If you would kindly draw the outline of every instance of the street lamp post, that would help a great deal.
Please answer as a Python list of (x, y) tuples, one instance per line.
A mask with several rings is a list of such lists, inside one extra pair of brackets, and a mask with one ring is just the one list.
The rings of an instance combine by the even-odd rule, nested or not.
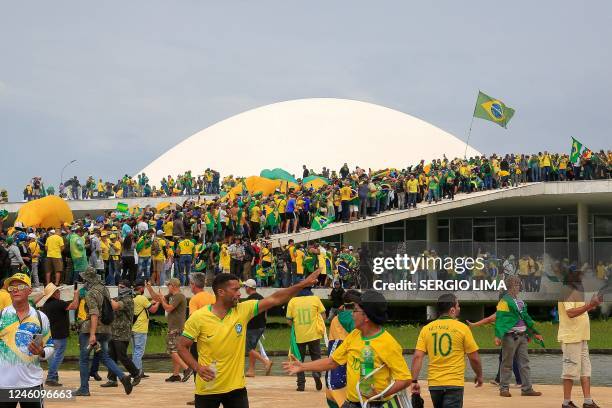
[(76, 162), (78, 160), (74, 159), (64, 165), (61, 171), (60, 178), (60, 186), (63, 182), (63, 174), (65, 169), (70, 165)]

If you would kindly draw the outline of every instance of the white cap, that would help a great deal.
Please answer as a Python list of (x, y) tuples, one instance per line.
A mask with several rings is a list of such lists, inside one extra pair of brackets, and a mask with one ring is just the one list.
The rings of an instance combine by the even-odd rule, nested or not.
[(243, 285), (246, 287), (248, 287), (254, 289), (257, 287), (256, 282), (254, 279), (247, 279), (244, 283)]
[(26, 236), (31, 239), (36, 239), (36, 235), (33, 233), (31, 233)]

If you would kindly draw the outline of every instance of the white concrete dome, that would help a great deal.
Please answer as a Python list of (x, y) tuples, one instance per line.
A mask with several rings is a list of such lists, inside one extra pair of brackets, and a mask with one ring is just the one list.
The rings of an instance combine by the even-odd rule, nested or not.
[[(301, 178), (303, 164), (318, 172), (324, 166), (338, 171), (345, 161), (351, 170), (358, 166), (367, 169), (377, 170), (389, 167), (402, 168), (418, 163), (422, 158), (427, 162), (444, 154), (449, 158), (464, 157), (465, 142), (431, 124), (407, 114), (385, 107), (360, 101), (330, 98), (314, 98), (287, 101), (268, 105), (244, 112), (219, 122), (194, 134), (163, 154), (143, 169), (153, 184), (158, 186), (160, 180), (167, 175), (175, 176), (189, 170), (195, 175), (201, 174), (205, 168), (212, 168), (221, 172), (222, 177), (229, 174), (243, 176), (259, 175), (262, 169), (282, 168)], [(467, 152), (468, 157), (481, 154), (469, 146)]]

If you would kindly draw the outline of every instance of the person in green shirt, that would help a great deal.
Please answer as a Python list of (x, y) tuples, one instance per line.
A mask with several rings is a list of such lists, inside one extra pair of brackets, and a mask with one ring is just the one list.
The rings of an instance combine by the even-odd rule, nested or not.
[(73, 267), (72, 275), (70, 281), (73, 282), (77, 280), (80, 273), (86, 271), (88, 266), (88, 262), (86, 254), (84, 235), (84, 231), (83, 227), (77, 227), (71, 235), (70, 233), (69, 243), (70, 251)]

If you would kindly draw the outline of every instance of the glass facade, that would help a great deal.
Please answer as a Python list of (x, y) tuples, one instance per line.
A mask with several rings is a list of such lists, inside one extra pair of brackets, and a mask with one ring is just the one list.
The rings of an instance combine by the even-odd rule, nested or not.
[[(569, 244), (577, 242), (577, 215), (542, 215), (438, 218), (438, 243), (448, 243), (450, 252), (462, 251), (476, 253), (480, 250), (500, 254), (511, 253), (517, 255), (517, 246), (518, 252), (547, 253), (562, 258), (577, 259), (577, 246)], [(384, 242), (426, 241), (426, 219), (411, 219), (377, 227), (374, 236)], [(605, 254), (603, 248), (609, 248), (612, 241), (612, 214), (594, 214), (589, 219), (589, 252), (597, 258), (604, 256), (610, 258), (612, 254)]]

